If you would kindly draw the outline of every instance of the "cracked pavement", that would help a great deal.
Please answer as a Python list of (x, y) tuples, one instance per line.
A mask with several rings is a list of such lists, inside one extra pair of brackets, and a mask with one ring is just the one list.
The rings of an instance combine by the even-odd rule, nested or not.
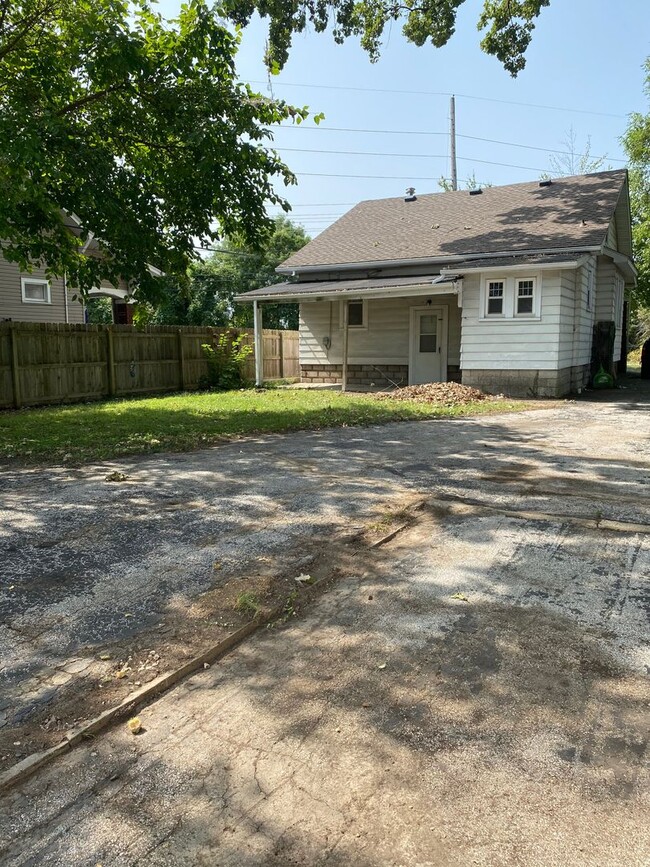
[[(364, 555), (308, 610), (282, 628), (263, 630), (212, 668), (195, 675), (138, 713), (145, 730), (135, 738), (122, 725), (74, 751), (0, 799), (0, 852), (6, 865), (249, 865), (541, 865), (644, 865), (649, 862), (647, 742), (650, 585), (650, 498), (650, 436), (647, 391), (630, 390), (613, 401), (582, 402), (516, 415), (268, 437), (185, 456), (119, 463), (143, 490), (152, 473), (164, 480), (174, 473), (227, 475), (225, 458), (239, 453), (254, 474), (262, 451), (265, 480), (280, 498), (283, 479), (309, 478), (313, 510), (339, 526), (349, 525), (377, 496), (408, 492), (433, 498), (415, 524), (383, 548)], [(284, 498), (287, 524), (301, 521), (295, 491)], [(207, 497), (194, 474), (194, 498)], [(79, 471), (78, 492), (93, 470)], [(230, 469), (234, 478), (242, 479), (242, 463)], [(18, 473), (16, 491), (30, 483)]]

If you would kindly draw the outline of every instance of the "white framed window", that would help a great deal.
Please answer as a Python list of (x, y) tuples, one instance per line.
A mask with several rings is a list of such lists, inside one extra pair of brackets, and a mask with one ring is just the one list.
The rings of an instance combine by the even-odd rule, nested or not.
[(21, 285), (22, 299), (23, 303), (42, 304), (51, 304), (51, 289), (49, 281), (37, 278), (25, 277), (21, 277)]
[(505, 290), (505, 280), (492, 280), (488, 279), (486, 287), (486, 303), (485, 312), (486, 316), (504, 316)]
[(527, 320), (536, 321), (541, 319), (541, 292), (542, 282), (540, 273), (516, 273), (506, 276), (499, 274), (492, 276), (488, 272), (481, 277), (480, 294), (479, 320), (493, 320), (512, 324), (518, 320)]
[(348, 310), (348, 329), (362, 330), (367, 329), (368, 325), (367, 312), (367, 300), (351, 300), (341, 302), (340, 309), (340, 327), (342, 328), (344, 324), (344, 314), (345, 310), (344, 306), (347, 302)]
[(515, 282), (516, 293), (515, 294), (515, 316), (534, 316), (536, 313), (536, 280), (531, 276), (526, 278), (517, 278)]

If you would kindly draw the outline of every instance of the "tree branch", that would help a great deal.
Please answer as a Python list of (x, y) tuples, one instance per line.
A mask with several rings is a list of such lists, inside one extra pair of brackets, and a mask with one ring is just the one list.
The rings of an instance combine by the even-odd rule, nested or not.
[(127, 88), (127, 81), (122, 83), (112, 85), (100, 91), (96, 91), (76, 100), (59, 110), (57, 114), (62, 115), (66, 115), (78, 110), (86, 105), (100, 100), (111, 93)]

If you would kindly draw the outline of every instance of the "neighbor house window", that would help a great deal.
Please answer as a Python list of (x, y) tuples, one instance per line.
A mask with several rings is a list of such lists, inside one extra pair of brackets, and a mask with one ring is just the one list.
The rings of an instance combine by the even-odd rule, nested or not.
[(524, 279), (518, 279), (516, 282), (517, 293), (516, 291), (516, 315), (521, 316), (532, 315), (534, 312), (534, 302), (535, 282), (534, 278), (528, 278)]
[(487, 315), (502, 316), (504, 311), (504, 281), (500, 280), (498, 281), (490, 280), (487, 284), (487, 302), (486, 311)]
[(50, 284), (47, 280), (43, 280), (28, 278), (21, 278), (22, 300), (25, 303), (30, 303), (51, 304)]
[[(367, 301), (359, 300), (361, 301), (346, 301), (348, 309), (348, 328), (364, 329), (367, 328)], [(344, 307), (342, 303), (341, 308), (341, 328), (344, 323)]]

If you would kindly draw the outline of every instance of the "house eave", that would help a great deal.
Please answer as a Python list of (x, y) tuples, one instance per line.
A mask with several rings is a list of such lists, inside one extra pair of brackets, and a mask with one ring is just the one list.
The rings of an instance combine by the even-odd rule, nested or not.
[(612, 259), (626, 275), (629, 283), (636, 285), (638, 277), (638, 271), (630, 257), (625, 254), (604, 245), (603, 245), (600, 251), (601, 254)]
[(278, 274), (294, 276), (321, 273), (403, 267), (422, 266), (442, 266), (459, 262), (482, 261), (507, 257), (517, 257), (535, 255), (598, 253), (602, 248), (602, 244), (593, 246), (579, 246), (547, 248), (534, 248), (523, 250), (507, 250), (495, 252), (424, 258), (408, 258), (388, 260), (373, 260), (348, 263), (334, 263), (305, 266), (280, 266), (275, 269)]

